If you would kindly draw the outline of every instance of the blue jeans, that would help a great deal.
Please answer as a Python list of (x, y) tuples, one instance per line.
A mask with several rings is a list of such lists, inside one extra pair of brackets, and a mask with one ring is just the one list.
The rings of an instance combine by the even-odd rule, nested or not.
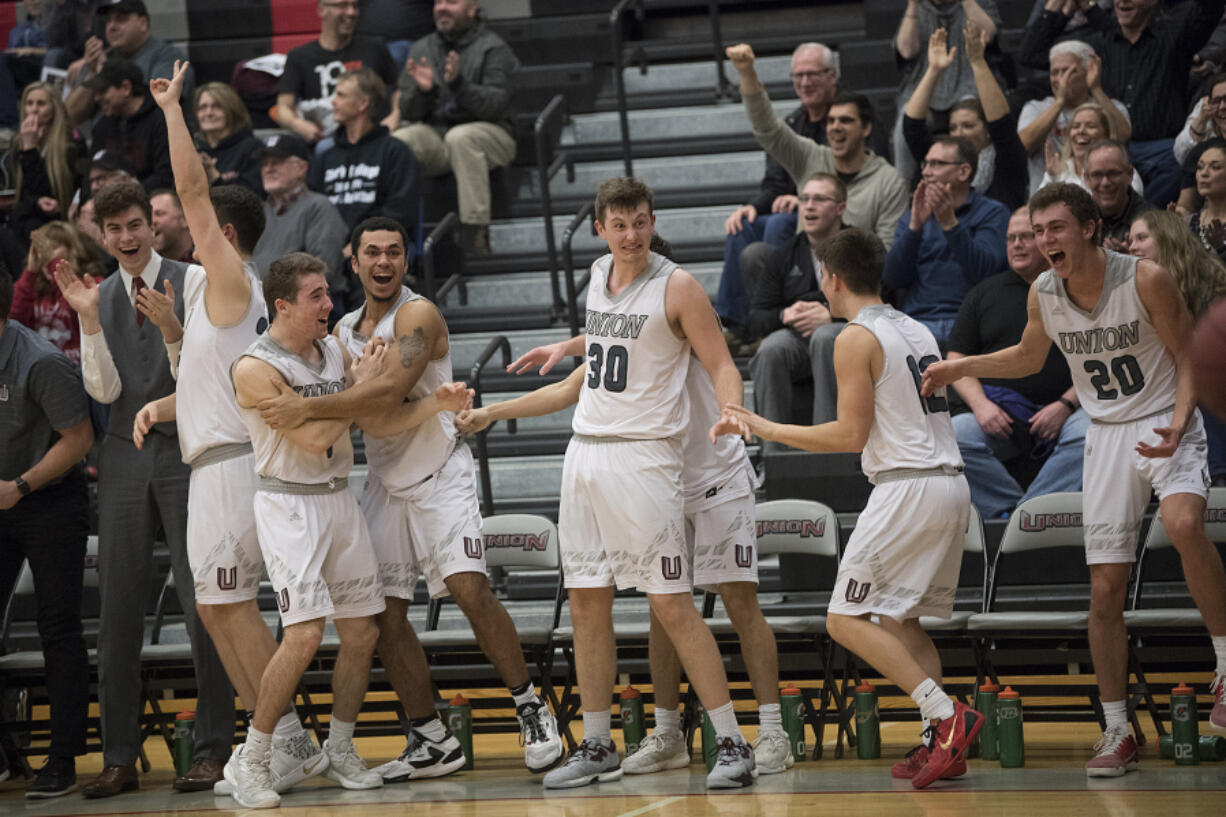
[(1182, 171), (1173, 154), (1174, 138), (1147, 141), (1133, 141), (1128, 144), (1132, 162), (1144, 183), (1144, 198), (1157, 207), (1162, 208), (1179, 197)]
[(1005, 467), (1004, 462), (1022, 454), (1013, 438), (1000, 438), (987, 434), (970, 411), (953, 418), (955, 434), (964, 463), (973, 503), (985, 519), (997, 518), (1011, 513), (1020, 502), (1033, 497), (1058, 492), (1080, 491), (1082, 487), (1082, 470), (1085, 435), (1090, 420), (1084, 410), (1078, 409), (1063, 424), (1054, 449), (1025, 493)]
[(916, 318), (916, 320), (925, 326), (933, 335), (943, 355), (946, 350), (947, 340), (955, 321), (954, 317), (946, 318)]
[(1226, 476), (1226, 424), (1202, 406), (1200, 409), (1207, 438), (1208, 458), (1208, 463), (1211, 476), (1215, 479)]
[(750, 306), (750, 294), (744, 285), (740, 269), (740, 254), (749, 244), (761, 241), (775, 247), (785, 246), (796, 233), (797, 213), (761, 214), (752, 222), (742, 221), (741, 232), (726, 237), (724, 252), (724, 265), (715, 302), (717, 313), (729, 328), (737, 329), (745, 327), (748, 321)]

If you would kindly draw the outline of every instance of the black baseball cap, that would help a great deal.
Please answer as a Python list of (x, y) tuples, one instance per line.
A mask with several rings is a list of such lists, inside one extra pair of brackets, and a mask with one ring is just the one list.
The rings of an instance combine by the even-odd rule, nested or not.
[(112, 11), (124, 13), (135, 13), (148, 18), (149, 16), (147, 8), (143, 0), (104, 0), (98, 6), (96, 10), (97, 14), (104, 15)]
[(309, 162), (312, 156), (312, 150), (306, 142), (296, 135), (288, 133), (283, 133), (270, 136), (258, 151), (258, 157), (262, 159), (269, 156), (275, 156), (279, 158), (297, 157)]
[(145, 81), (141, 69), (132, 61), (114, 57), (107, 60), (100, 72), (83, 83), (84, 87), (94, 91), (100, 91), (121, 85), (125, 81), (129, 81), (134, 89), (144, 87)]
[(102, 150), (96, 153), (92, 158), (90, 162), (89, 169), (100, 168), (109, 172), (123, 171), (134, 177), (136, 174), (128, 163), (121, 154), (115, 151)]

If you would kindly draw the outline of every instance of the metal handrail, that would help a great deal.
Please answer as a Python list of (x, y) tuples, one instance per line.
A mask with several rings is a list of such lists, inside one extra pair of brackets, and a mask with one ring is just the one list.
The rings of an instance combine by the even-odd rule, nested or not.
[(621, 147), (626, 176), (633, 176), (633, 171), (631, 153), (627, 101), (623, 73), (624, 66), (623, 57), (623, 40), (622, 19), (627, 10), (633, 7), (636, 18), (641, 22), (644, 18), (643, 0), (620, 0), (610, 13), (610, 27), (612, 34), (612, 51), (614, 78), (619, 118)]
[(453, 211), (445, 215), (423, 242), (422, 252), (424, 288), (423, 294), (437, 305), (454, 288), (458, 288), (460, 295), (460, 305), (467, 305), (467, 290), (462, 263), (460, 269), (452, 273), (442, 285), (436, 288), (435, 253), (436, 247), (445, 236), (458, 234), (460, 223), (458, 215)]
[(569, 324), (572, 337), (579, 335), (578, 296), (590, 283), (590, 271), (588, 271), (580, 284), (576, 285), (572, 245), (574, 236), (580, 225), (584, 223), (594, 212), (594, 202), (586, 202), (572, 219), (564, 231), (561, 241), (565, 276)]
[(716, 72), (716, 81), (715, 94), (716, 100), (723, 99), (735, 99), (732, 85), (724, 73), (724, 51), (720, 21), (719, 0), (709, 0), (708, 7), (708, 15), (711, 22), (712, 34), (713, 54)]
[[(471, 367), (468, 385), (474, 390), (473, 407), (480, 408), (482, 404), (482, 395), (481, 374), (496, 352), (500, 350), (504, 369), (510, 365), (512, 359), (509, 339), (504, 335), (499, 335), (492, 338)], [(482, 494), (482, 512), (484, 516), (493, 515), (492, 485), (488, 455), (487, 436), (492, 425), (477, 434), (476, 438)], [(517, 424), (515, 419), (507, 419), (506, 424), (508, 433), (517, 433)]]
[(537, 160), (538, 182), (542, 204), (549, 266), (551, 289), (555, 309), (564, 308), (565, 304), (561, 295), (557, 246), (553, 222), (553, 207), (550, 182), (560, 169), (566, 167), (568, 183), (573, 183), (575, 178), (575, 168), (573, 159), (566, 150), (558, 150), (552, 161), (548, 161), (550, 151), (556, 148), (557, 144), (550, 144), (550, 138), (555, 120), (565, 121), (568, 117), (565, 98), (561, 93), (553, 97), (549, 103), (536, 119), (534, 125), (534, 136)]

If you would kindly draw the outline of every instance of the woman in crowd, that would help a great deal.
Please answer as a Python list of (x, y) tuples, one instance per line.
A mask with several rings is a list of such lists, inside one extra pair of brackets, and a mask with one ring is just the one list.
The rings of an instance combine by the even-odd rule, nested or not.
[(64, 352), (75, 363), (80, 365), (80, 346), (79, 323), (75, 312), (64, 298), (55, 281), (53, 265), (67, 262), (79, 276), (91, 275), (100, 282), (105, 273), (90, 240), (67, 221), (53, 221), (33, 231), (25, 271), (15, 283), (10, 317), (41, 335)]
[[(1101, 140), (1118, 138), (1111, 120), (1104, 109), (1097, 102), (1086, 102), (1076, 108), (1069, 126), (1069, 133), (1062, 150), (1057, 152), (1049, 141), (1046, 146), (1047, 170), (1042, 182), (1042, 186), (1055, 182), (1073, 183), (1088, 189), (1083, 177), (1085, 155), (1090, 147)], [(1139, 173), (1133, 173), (1132, 187), (1139, 194), (1143, 194), (1143, 185)]]
[(14, 140), (12, 152), (17, 155), (12, 163), (17, 199), (10, 221), (22, 242), (28, 240), (32, 231), (53, 220), (64, 219), (82, 180), (81, 166), (86, 158), (86, 146), (72, 130), (61, 98), (52, 86), (37, 81), (25, 87), (20, 100), (21, 121), (19, 133)]
[(198, 124), (197, 144), (204, 159), (210, 184), (241, 184), (263, 196), (260, 169), (260, 161), (257, 154), (260, 144), (253, 134), (250, 115), (236, 92), (226, 83), (211, 82), (197, 88), (194, 97), (194, 108)]
[(1189, 225), (1193, 234), (1199, 238), (1204, 247), (1214, 252), (1226, 261), (1226, 141), (1218, 140), (1203, 151), (1197, 163), (1196, 176), (1196, 191), (1201, 200), (1200, 208), (1192, 214)]
[[(1155, 210), (1141, 214), (1131, 226), (1129, 249), (1132, 254), (1158, 263), (1172, 276), (1192, 315), (1198, 318), (1213, 301), (1226, 295), (1226, 265), (1214, 252), (1209, 252), (1180, 216), (1164, 210)], [(1210, 473), (1215, 482), (1226, 480), (1226, 425), (1206, 411), (1202, 411), (1207, 436)]]

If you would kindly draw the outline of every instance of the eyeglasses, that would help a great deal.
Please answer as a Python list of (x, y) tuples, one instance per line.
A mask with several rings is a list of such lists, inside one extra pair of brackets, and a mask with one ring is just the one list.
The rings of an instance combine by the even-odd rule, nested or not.
[(1208, 105), (1211, 107), (1221, 107), (1222, 105), (1226, 105), (1226, 96), (1220, 96), (1218, 97), (1210, 97), (1208, 100)]
[(800, 81), (816, 81), (836, 74), (832, 68), (826, 68), (818, 71), (793, 72), (789, 75), (793, 82)]
[(922, 168), (927, 168), (931, 167), (936, 168), (966, 164), (966, 162), (935, 159), (925, 159), (920, 162)]
[(1094, 171), (1086, 174), (1088, 179), (1092, 184), (1104, 181), (1116, 181), (1125, 175), (1124, 171), (1116, 169), (1104, 171)]
[(819, 204), (833, 202), (838, 202), (839, 200), (834, 197), (821, 194), (813, 194), (811, 195), (801, 195), (798, 197), (800, 202), (805, 204), (812, 203), (817, 203)]

